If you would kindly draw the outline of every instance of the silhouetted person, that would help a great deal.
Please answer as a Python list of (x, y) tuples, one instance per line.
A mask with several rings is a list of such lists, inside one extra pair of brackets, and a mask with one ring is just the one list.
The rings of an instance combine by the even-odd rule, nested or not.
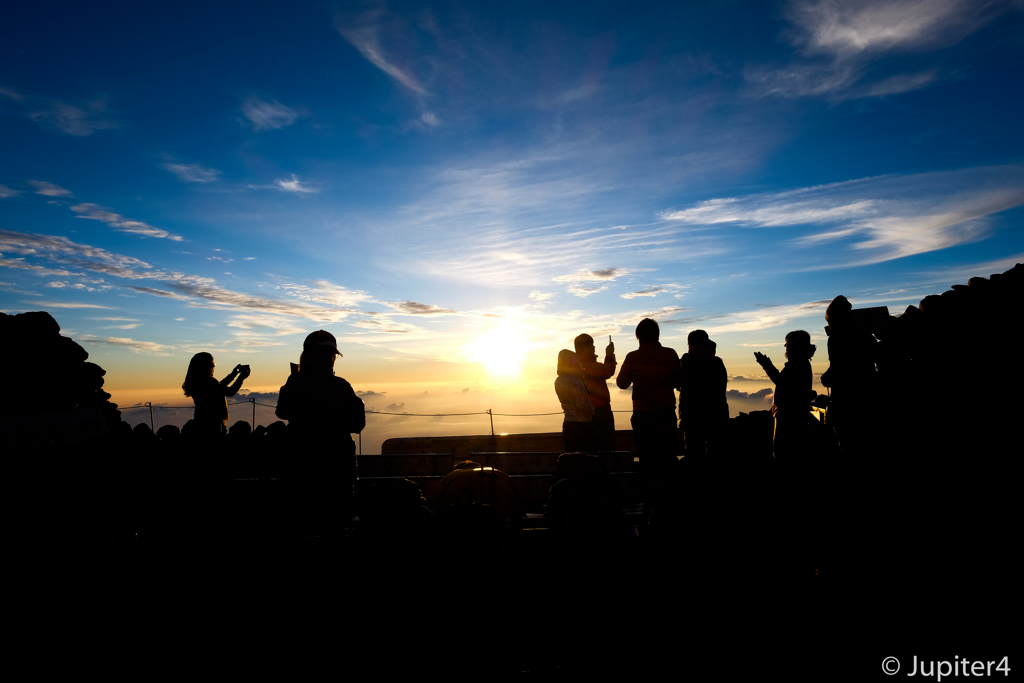
[(592, 449), (594, 445), (592, 422), (594, 407), (588, 395), (587, 387), (583, 381), (583, 372), (577, 354), (564, 348), (558, 354), (557, 377), (554, 383), (555, 390), (564, 413), (563, 433), (565, 452), (586, 452)]
[(680, 359), (679, 382), (679, 426), (683, 434), (687, 459), (700, 459), (719, 450), (729, 417), (729, 411), (726, 395), (728, 376), (723, 361), (715, 355), (716, 347), (704, 330), (695, 330), (688, 335), (688, 351)]
[(182, 387), (185, 395), (193, 399), (195, 406), (194, 420), (192, 434), (201, 438), (214, 438), (224, 433), (226, 423), (229, 417), (226, 398), (235, 396), (250, 373), (248, 366), (236, 365), (230, 374), (219, 382), (214, 378), (215, 362), (212, 354), (201, 352), (194, 355), (190, 362), (186, 377)]
[(610, 451), (616, 450), (614, 416), (611, 409), (607, 380), (614, 375), (617, 363), (614, 353), (614, 344), (610, 341), (605, 350), (605, 362), (598, 362), (593, 338), (588, 334), (581, 334), (575, 338), (574, 344), (584, 375), (584, 379), (594, 411), (592, 426), (597, 450)]
[(793, 331), (786, 335), (786, 354), (787, 362), (781, 372), (774, 366), (769, 357), (759, 352), (755, 352), (755, 358), (775, 385), (772, 412), (775, 422), (773, 449), (775, 459), (801, 463), (806, 458), (809, 445), (808, 416), (813, 395), (811, 387), (813, 378), (810, 360), (817, 347), (811, 343), (809, 334), (804, 331)]
[(293, 480), (311, 496), (304, 500), (314, 526), (344, 524), (351, 519), (353, 488), (356, 476), (355, 444), (350, 434), (361, 432), (365, 425), (364, 405), (347, 381), (334, 375), (335, 360), (342, 355), (338, 350), (335, 337), (323, 329), (309, 334), (304, 342), (299, 364), (280, 391), (276, 413), (278, 417), (288, 421), (294, 447), (288, 457), (287, 468)]
[(843, 296), (837, 296), (826, 310), (828, 345), (830, 368), (821, 376), (821, 383), (831, 390), (826, 422), (834, 430), (841, 449), (847, 455), (867, 454), (872, 445), (877, 409), (875, 357), (877, 342), (871, 334), (857, 325), (853, 318), (851, 303)]
[(616, 381), (619, 389), (627, 389), (632, 385), (633, 413), (631, 419), (641, 470), (648, 474), (665, 473), (677, 462), (678, 440), (675, 408), (676, 400), (674, 391), (677, 381), (679, 358), (675, 350), (661, 345), (659, 341), (660, 329), (656, 321), (646, 318), (637, 325), (636, 336), (640, 343), (639, 349), (626, 355)]
[(765, 354), (755, 352), (755, 358), (775, 385), (772, 413), (775, 420), (773, 453), (780, 476), (779, 487), (779, 511), (782, 521), (779, 537), (784, 552), (782, 561), (791, 562), (794, 575), (810, 574), (819, 534), (815, 531), (820, 517), (819, 488), (813, 465), (812, 433), (809, 428), (809, 413), (813, 392), (811, 388), (813, 375), (810, 360), (816, 349), (806, 331), (793, 331), (786, 335), (786, 352), (787, 362), (780, 373)]

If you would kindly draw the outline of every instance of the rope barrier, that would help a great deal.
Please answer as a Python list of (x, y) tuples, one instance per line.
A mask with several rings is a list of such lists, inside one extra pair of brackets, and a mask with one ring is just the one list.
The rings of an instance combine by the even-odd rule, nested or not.
[[(521, 414), (505, 413), (495, 413), (491, 410), (465, 413), (440, 413), (430, 414), (400, 413), (369, 410), (365, 410), (365, 414), (417, 417), (447, 417), (488, 415), (491, 421), (491, 432), (494, 436), (493, 417), (537, 417), (563, 415), (562, 411), (554, 412)], [(155, 409), (181, 410), (194, 409), (195, 405), (187, 406), (169, 406), (153, 405), (151, 401), (140, 405), (123, 408), (124, 411), (141, 410), (149, 409), (151, 428), (155, 430), (155, 421), (152, 414)], [(260, 406), (270, 408), (278, 407), (272, 404), (264, 404), (251, 399), (246, 401), (228, 403), (228, 406), (236, 407), (247, 405), (253, 405), (252, 428), (256, 428), (256, 416), (255, 407)], [(632, 413), (633, 411), (623, 410), (612, 411), (614, 413)]]
[(460, 413), (458, 414), (423, 414), (401, 413), (395, 413), (376, 411), (363, 411), (368, 414), (395, 415), (434, 417), (455, 416), (486, 415), (487, 415), (487, 412)]
[[(392, 415), (396, 416), (427, 417), (468, 416), (479, 415), (488, 415), (488, 411), (464, 413), (444, 413), (426, 414), (400, 413), (366, 410), (366, 414)], [(491, 413), (495, 416), (506, 417), (522, 417), (545, 416), (562, 415), (563, 411), (556, 412), (521, 414)], [(277, 408), (275, 404), (266, 404), (250, 401), (229, 403), (228, 406), (256, 405), (264, 407)], [(174, 406), (152, 405), (152, 409), (194, 409), (194, 405), (184, 406)], [(124, 408), (121, 410), (136, 410), (149, 409), (150, 405), (139, 405)], [(634, 411), (622, 410), (613, 411), (613, 413), (631, 413)]]
[[(488, 415), (488, 411), (464, 413), (425, 414), (399, 413), (366, 410), (366, 414), (392, 415), (397, 416), (436, 417), (459, 416)], [(158, 409), (194, 409), (195, 405), (184, 406), (139, 405), (124, 408), (121, 410), (139, 410), (151, 408)], [(495, 416), (508, 417), (522, 417), (545, 416), (562, 415), (563, 411), (558, 412), (519, 414), (491, 413)], [(254, 405), (272, 408), (277, 408), (275, 404), (265, 404), (253, 401), (229, 403), (228, 406)], [(633, 413), (629, 410), (616, 410), (612, 413)]]

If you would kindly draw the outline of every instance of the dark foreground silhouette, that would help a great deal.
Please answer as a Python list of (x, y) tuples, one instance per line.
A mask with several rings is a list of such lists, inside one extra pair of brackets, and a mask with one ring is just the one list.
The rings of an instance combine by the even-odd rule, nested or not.
[[(84, 638), (96, 634), (68, 606), (88, 595), (103, 598), (77, 614), (119, 616), (121, 627), (107, 627), (103, 641), (132, 649), (177, 642), (177, 652), (197, 656), (203, 642), (255, 644), (264, 657), (298, 641), (311, 652), (339, 652), (341, 670), (485, 678), (503, 675), (621, 677), (692, 673), (715, 679), (803, 668), (814, 680), (842, 679), (845, 672), (874, 672), (889, 649), (920, 643), (1001, 647), (1015, 554), (1019, 392), (994, 389), (992, 359), (1018, 347), (1010, 318), (1024, 294), (1024, 267), (930, 296), (898, 316), (872, 323), (874, 375), (837, 426), (805, 417), (806, 464), (795, 495), (792, 472), (773, 456), (771, 413), (750, 413), (728, 421), (720, 451), (702, 458), (665, 459), (657, 495), (638, 516), (599, 456), (571, 453), (559, 457), (542, 517), (527, 516), (514, 478), (471, 462), (458, 463), (429, 500), (415, 483), (400, 478), (359, 480), (351, 505), (358, 521), (308, 519), (309, 498), (345, 491), (287, 474), (302, 441), (282, 422), (250, 431), (239, 422), (213, 441), (171, 428), (127, 427), (102, 389), (102, 370), (43, 312), (0, 317), (4, 359), (46, 357), (49, 363), (12, 363), (3, 414), (24, 424), (56, 412), (99, 415), (109, 434), (65, 444), (59, 430), (25, 436), (6, 424), (3, 434), (14, 526), (45, 598), (38, 614), (58, 614)], [(160, 639), (131, 626), (160, 623)]]

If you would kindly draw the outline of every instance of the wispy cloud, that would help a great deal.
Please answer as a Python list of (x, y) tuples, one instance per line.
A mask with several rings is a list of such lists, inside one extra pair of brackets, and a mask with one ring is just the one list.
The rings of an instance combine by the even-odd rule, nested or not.
[(625, 275), (631, 272), (627, 269), (617, 268), (604, 268), (606, 269), (592, 270), (582, 269), (566, 275), (557, 276), (552, 278), (555, 282), (564, 283), (613, 281), (617, 278)]
[(279, 285), (281, 289), (298, 299), (332, 306), (347, 307), (357, 306), (361, 303), (374, 300), (370, 294), (361, 290), (354, 290), (323, 280), (314, 280), (308, 284), (286, 283)]
[(608, 289), (607, 285), (591, 285), (585, 284), (595, 282), (610, 282), (631, 272), (629, 269), (619, 268), (607, 268), (598, 270), (592, 270), (582, 269), (566, 275), (557, 276), (552, 279), (556, 282), (569, 285), (567, 291), (577, 297), (586, 297)]
[(314, 193), (319, 192), (319, 189), (310, 187), (302, 184), (300, 180), (293, 174), (290, 180), (280, 179), (274, 181), (276, 188), (283, 191), (301, 193)]
[[(717, 316), (713, 320), (711, 325), (704, 324), (703, 328), (709, 333), (724, 332), (744, 332), (755, 331), (778, 327), (786, 324), (795, 319), (819, 315), (823, 326), (824, 322), (824, 313), (832, 299), (808, 302), (799, 304), (768, 306), (749, 311), (744, 311)], [(707, 317), (703, 320), (712, 320)]]
[(419, 95), (425, 95), (427, 92), (408, 67), (400, 67), (386, 53), (381, 44), (380, 36), (382, 29), (382, 22), (386, 17), (383, 8), (374, 8), (357, 17), (338, 17), (335, 22), (335, 26), (339, 33), (371, 63), (404, 87)]
[[(7, 230), (0, 230), (0, 250), (25, 255), (42, 256), (66, 265), (72, 265), (95, 272), (104, 273), (128, 279), (172, 279), (178, 276), (186, 277), (179, 273), (156, 270), (149, 264), (136, 258), (112, 253), (100, 248), (74, 242), (62, 236), (56, 236), (24, 233)], [(23, 259), (14, 259), (15, 263), (0, 263), (10, 267), (40, 270), (45, 270), (47, 274), (70, 275), (74, 274), (67, 271), (46, 269), (40, 266), (25, 263)]]
[(120, 215), (106, 210), (98, 205), (90, 203), (83, 203), (69, 207), (73, 211), (81, 215), (77, 217), (104, 222), (116, 230), (145, 237), (164, 238), (174, 241), (182, 241), (182, 237), (154, 227), (143, 222), (127, 219)]
[(284, 342), (278, 342), (261, 339), (247, 339), (236, 338), (234, 339), (226, 340), (224, 343), (228, 345), (246, 347), (260, 348), (269, 347), (280, 346), (284, 345)]
[(15, 287), (13, 283), (0, 282), (0, 290), (13, 293), (22, 295), (35, 296), (40, 296), (39, 293), (26, 290), (19, 289)]
[(65, 277), (81, 274), (61, 269), (51, 269), (35, 264), (28, 263), (24, 258), (18, 258), (14, 259), (0, 259), (0, 266), (5, 267), (34, 271), (37, 275), (44, 275)]
[(188, 297), (172, 292), (149, 287), (135, 286), (126, 285), (125, 288), (137, 292), (161, 297), (177, 299), (186, 301), (190, 300)]
[(802, 56), (784, 66), (748, 65), (744, 77), (760, 95), (803, 96), (824, 96), (834, 100), (892, 95), (920, 89), (941, 79), (941, 73), (935, 68), (890, 75), (871, 82), (869, 64), (886, 55), (928, 50), (957, 43), (995, 17), (1008, 4), (999, 0), (868, 0), (860, 2), (841, 2), (837, 0), (793, 0), (788, 6), (786, 14), (792, 24), (790, 37)]
[(35, 305), (47, 308), (85, 309), (110, 309), (114, 307), (93, 304), (73, 302), (51, 302), (38, 301), (34, 302), (26, 302)]
[(1024, 204), (1024, 168), (1014, 166), (981, 168), (903, 176), (883, 176), (783, 192), (707, 200), (681, 210), (664, 212), (664, 219), (702, 225), (733, 224), (748, 227), (774, 227), (808, 225), (824, 226), (799, 238), (797, 244), (817, 245), (837, 241), (850, 244), (857, 252), (851, 260), (846, 253), (843, 265), (859, 265), (879, 262), (946, 248), (979, 239), (988, 231), (987, 216)]
[(359, 320), (351, 324), (352, 326), (370, 331), (371, 334), (395, 335), (395, 334), (406, 335), (418, 333), (422, 333), (423, 329), (411, 324), (398, 322), (393, 320), (389, 316), (377, 313), (370, 317)]
[(295, 321), (285, 316), (265, 314), (240, 313), (233, 316), (228, 323), (229, 327), (246, 330), (271, 330), (280, 335), (287, 335), (300, 333), (307, 330), (303, 327), (296, 325)]
[(872, 0), (853, 2), (840, 2), (836, 0), (800, 0), (790, 3), (787, 14), (799, 31), (796, 41), (808, 55), (823, 54), (846, 60), (861, 54), (900, 50), (916, 50), (954, 44), (975, 31), (992, 17), (997, 8), (1005, 3), (983, 0)]
[(382, 302), (396, 313), (407, 315), (447, 315), (460, 313), (458, 311), (444, 308), (434, 305), (425, 304), (413, 301), (393, 302)]
[(188, 164), (172, 163), (168, 162), (161, 165), (167, 170), (174, 174), (177, 178), (183, 182), (200, 183), (205, 183), (217, 181), (222, 173), (219, 170), (202, 166), (198, 164)]
[(670, 283), (668, 284), (652, 286), (644, 289), (619, 295), (624, 299), (631, 299), (641, 297), (652, 297), (666, 293), (676, 293), (684, 288), (676, 283)]
[(300, 110), (286, 106), (275, 100), (268, 102), (256, 96), (250, 96), (241, 104), (241, 109), (246, 118), (250, 121), (254, 130), (259, 131), (285, 128), (295, 123), (302, 114)]
[(105, 99), (99, 98), (82, 106), (78, 106), (55, 100), (48, 102), (41, 107), (29, 113), (29, 117), (34, 121), (44, 127), (53, 128), (70, 135), (81, 136), (87, 136), (99, 130), (118, 128), (121, 124), (110, 116)]
[[(424, 170), (420, 177), (428, 179), (411, 200), (385, 215), (370, 217), (366, 229), (385, 231), (399, 238), (379, 244), (378, 264), (396, 273), (417, 272), (436, 277), (489, 286), (497, 282), (540, 290), (556, 276), (611, 261), (623, 268), (639, 269), (655, 261), (696, 261), (728, 249), (715, 235), (663, 220), (650, 221), (649, 203), (638, 201), (639, 192), (622, 193), (621, 178), (608, 170), (611, 164), (597, 161), (595, 156), (621, 159), (626, 150), (596, 152), (594, 143), (533, 149), (513, 158), (491, 152)], [(625, 214), (644, 217), (644, 222), (624, 223)], [(607, 283), (581, 283), (578, 288), (599, 288)]]
[(539, 303), (550, 300), (556, 294), (549, 292), (531, 291), (529, 295), (530, 299)]
[[(153, 280), (163, 283), (167, 290), (133, 285), (134, 291), (161, 297), (188, 298), (190, 305), (234, 311), (241, 309), (276, 315), (300, 317), (320, 322), (340, 321), (358, 309), (337, 305), (319, 306), (299, 300), (275, 299), (233, 291), (219, 286), (210, 278), (156, 268), (138, 259), (108, 252), (100, 248), (73, 242), (65, 237), (22, 233), (0, 229), (0, 250), (36, 257), (44, 257), (59, 263), (72, 265), (87, 270), (129, 280)], [(28, 269), (35, 269), (33, 264), (26, 264), (23, 259), (0, 259), (0, 266)]]
[(68, 197), (73, 196), (72, 192), (59, 186), (48, 182), (35, 180), (30, 180), (27, 182), (35, 188), (35, 193), (41, 195), (55, 197)]
[(0, 199), (12, 197), (22, 193), (21, 191), (11, 188), (5, 185), (0, 185)]
[(100, 344), (125, 347), (134, 353), (143, 353), (155, 355), (171, 355), (165, 352), (174, 347), (153, 342), (134, 340), (129, 338), (107, 337), (101, 337), (89, 334), (77, 335), (76, 340), (88, 344)]

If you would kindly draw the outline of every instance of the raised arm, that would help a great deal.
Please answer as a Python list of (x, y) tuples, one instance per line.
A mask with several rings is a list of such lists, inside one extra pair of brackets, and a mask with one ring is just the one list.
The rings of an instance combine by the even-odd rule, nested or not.
[(614, 347), (614, 343), (610, 341), (606, 348), (606, 353), (603, 366), (604, 365), (608, 374), (606, 378), (610, 378), (614, 374), (617, 363)]
[(759, 352), (754, 352), (755, 359), (773, 382), (774, 384), (778, 385), (781, 379), (781, 375), (771, 361), (769, 357)]
[(223, 387), (225, 397), (231, 397), (237, 394), (242, 385), (243, 381), (249, 376), (249, 373), (243, 370), (241, 365), (236, 365), (229, 375), (219, 382), (222, 387)]
[(614, 375), (616, 367), (616, 363), (614, 355), (610, 355), (610, 361), (607, 355), (604, 363), (592, 362), (587, 362), (582, 364), (583, 369), (586, 376), (595, 378), (601, 380), (606, 380), (610, 378)]

